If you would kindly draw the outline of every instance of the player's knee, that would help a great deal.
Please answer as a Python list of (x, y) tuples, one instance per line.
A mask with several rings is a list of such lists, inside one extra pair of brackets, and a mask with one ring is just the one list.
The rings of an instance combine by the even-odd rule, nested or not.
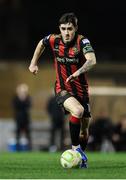
[(84, 108), (81, 106), (77, 106), (74, 110), (73, 115), (79, 118), (82, 118), (84, 112)]

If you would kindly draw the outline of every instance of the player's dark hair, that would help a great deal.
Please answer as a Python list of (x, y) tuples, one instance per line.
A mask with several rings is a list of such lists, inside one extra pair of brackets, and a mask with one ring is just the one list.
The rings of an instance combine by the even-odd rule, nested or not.
[(63, 14), (59, 20), (59, 25), (63, 24), (72, 23), (74, 26), (75, 28), (77, 26), (77, 22), (78, 20), (74, 13), (67, 13)]

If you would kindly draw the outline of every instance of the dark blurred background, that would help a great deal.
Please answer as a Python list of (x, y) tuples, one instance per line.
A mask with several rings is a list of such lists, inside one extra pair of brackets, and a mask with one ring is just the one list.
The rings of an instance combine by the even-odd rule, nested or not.
[[(97, 64), (95, 68), (88, 72), (89, 87), (91, 103), (91, 108), (93, 119), (93, 123), (100, 116), (106, 112), (108, 118), (115, 124), (120, 121), (120, 117), (125, 114), (126, 100), (126, 61), (125, 63), (126, 55), (126, 48), (125, 37), (126, 29), (125, 25), (126, 17), (126, 10), (124, 1), (104, 0), (100, 1), (72, 0), (55, 1), (47, 0), (0, 0), (0, 99), (0, 150), (6, 150), (8, 141), (12, 138), (15, 141), (14, 137), (15, 129), (12, 99), (15, 93), (17, 85), (21, 83), (26, 83), (29, 88), (29, 92), (32, 99), (32, 106), (30, 111), (33, 143), (33, 149), (40, 149), (41, 146), (49, 146), (50, 126), (49, 116), (47, 112), (46, 107), (49, 98), (52, 94), (52, 90), (55, 83), (55, 72), (52, 61), (52, 57), (48, 48), (40, 58), (39, 65), (39, 72), (37, 76), (33, 76), (28, 69), (34, 50), (40, 39), (51, 33), (59, 33), (58, 25), (58, 21), (62, 14), (68, 12), (74, 12), (78, 18), (79, 33), (88, 37), (96, 53), (97, 60)], [(70, 141), (69, 136), (66, 136), (65, 143), (69, 145)], [(67, 130), (68, 121), (66, 121), (66, 128)], [(105, 119), (104, 116), (99, 119)]]
[(124, 2), (119, 1), (115, 2), (114, 0), (112, 1), (65, 1), (67, 0), (57, 2), (48, 0), (44, 1), (40, 0), (35, 1), (25, 0), (0, 0), (0, 58), (8, 59), (20, 59), (32, 56), (33, 50), (38, 42), (42, 37), (51, 33), (58, 32), (58, 21), (61, 15), (66, 12), (75, 12), (78, 18), (79, 22), (79, 33), (87, 36), (91, 41), (93, 46), (97, 53), (98, 62), (109, 61), (113, 62), (118, 61), (125, 61), (126, 55), (125, 32), (126, 32), (125, 23), (126, 12)]

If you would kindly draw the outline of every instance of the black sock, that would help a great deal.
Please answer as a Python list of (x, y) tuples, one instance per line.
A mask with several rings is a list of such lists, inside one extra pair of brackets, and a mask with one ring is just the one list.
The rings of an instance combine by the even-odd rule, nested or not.
[(79, 141), (80, 127), (80, 123), (75, 123), (69, 122), (70, 132), (71, 137), (72, 145), (76, 145), (75, 146), (79, 145)]
[(79, 143), (81, 147), (81, 148), (84, 152), (87, 146), (88, 140), (88, 138), (85, 139), (80, 137), (79, 139)]

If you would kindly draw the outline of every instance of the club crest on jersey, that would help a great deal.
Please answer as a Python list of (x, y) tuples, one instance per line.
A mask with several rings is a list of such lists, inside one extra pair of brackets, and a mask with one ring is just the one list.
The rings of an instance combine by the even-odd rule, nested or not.
[(79, 51), (78, 50), (76, 47), (73, 47), (74, 56), (75, 55), (77, 55)]

